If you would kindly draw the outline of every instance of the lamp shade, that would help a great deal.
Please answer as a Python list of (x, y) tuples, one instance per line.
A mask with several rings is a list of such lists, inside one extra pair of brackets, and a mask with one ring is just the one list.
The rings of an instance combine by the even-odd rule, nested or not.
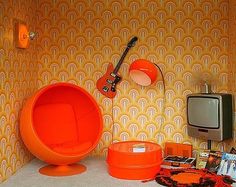
[(144, 86), (148, 86), (152, 84), (157, 78), (158, 73), (157, 68), (153, 63), (147, 60), (143, 59), (137, 59), (130, 65), (129, 69), (129, 73), (132, 80), (138, 84)]

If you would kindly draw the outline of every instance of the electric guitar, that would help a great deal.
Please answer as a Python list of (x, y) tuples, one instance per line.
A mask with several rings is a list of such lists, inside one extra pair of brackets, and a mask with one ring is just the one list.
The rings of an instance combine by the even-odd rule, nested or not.
[(116, 85), (120, 82), (121, 78), (118, 74), (118, 70), (119, 70), (122, 63), (130, 48), (133, 47), (138, 39), (137, 37), (133, 37), (129, 42), (127, 45), (127, 46), (120, 59), (115, 68), (114, 69), (112, 63), (109, 63), (106, 73), (100, 78), (97, 80), (97, 84), (96, 85), (98, 90), (105, 96), (110, 98), (114, 98), (116, 94)]

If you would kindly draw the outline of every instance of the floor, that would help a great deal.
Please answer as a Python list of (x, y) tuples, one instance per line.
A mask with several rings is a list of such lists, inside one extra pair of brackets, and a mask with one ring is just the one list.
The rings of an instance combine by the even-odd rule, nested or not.
[(78, 175), (69, 176), (65, 177), (49, 177), (38, 173), (38, 169), (46, 164), (37, 159), (32, 160), (31, 162), (22, 168), (18, 171), (6, 181), (0, 184), (1, 187), (153, 187), (162, 186), (153, 181), (145, 183), (140, 182), (142, 181), (132, 180), (125, 180), (114, 178), (109, 175), (107, 171), (107, 166), (104, 158), (97, 158), (91, 157), (93, 158), (86, 158), (80, 162), (87, 167), (87, 171)]
[[(38, 172), (38, 169), (46, 164), (37, 159), (32, 160), (31, 162), (19, 170), (12, 176), (6, 181), (0, 184), (1, 187), (162, 187), (154, 181), (143, 183), (137, 180), (124, 180), (115, 178), (109, 175), (107, 171), (107, 166), (106, 162), (104, 158), (91, 157), (85, 159), (80, 162), (88, 168), (85, 172), (78, 175), (69, 176), (65, 177), (51, 177), (43, 175)], [(236, 187), (236, 184), (234, 184), (233, 187)]]

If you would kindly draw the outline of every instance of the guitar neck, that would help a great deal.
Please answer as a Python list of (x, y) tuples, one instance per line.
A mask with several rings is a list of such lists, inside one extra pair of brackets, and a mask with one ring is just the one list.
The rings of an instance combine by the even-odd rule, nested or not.
[(118, 72), (120, 67), (122, 63), (130, 48), (131, 47), (126, 47), (126, 48), (121, 57), (119, 61), (114, 69), (113, 73), (116, 74), (118, 73), (116, 72)]

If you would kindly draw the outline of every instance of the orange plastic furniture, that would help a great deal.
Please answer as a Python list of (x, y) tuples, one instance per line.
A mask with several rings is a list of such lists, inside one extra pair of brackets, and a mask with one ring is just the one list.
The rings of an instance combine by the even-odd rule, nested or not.
[(148, 86), (155, 82), (158, 76), (158, 68), (151, 62), (147, 60), (143, 59), (138, 59), (133, 62), (132, 63), (129, 68), (129, 73), (132, 80), (138, 84), (142, 85), (143, 86)]
[[(108, 148), (107, 165), (108, 163), (108, 171), (111, 176), (121, 179), (136, 180), (140, 180), (153, 179), (160, 170), (160, 168), (162, 161), (162, 150), (160, 145), (151, 142), (141, 141), (125, 141), (111, 144)], [(143, 151), (139, 152), (134, 151), (136, 146), (143, 145), (144, 149)]]
[(175, 156), (192, 157), (192, 145), (188, 144), (184, 144), (171, 142), (167, 142), (166, 141), (165, 146), (164, 152), (165, 156), (169, 156), (170, 155)]
[(40, 169), (39, 172), (46, 175), (55, 176), (63, 176), (77, 174), (86, 170), (85, 166), (76, 163), (88, 155), (97, 145), (102, 134), (103, 122), (99, 107), (93, 97), (85, 90), (75, 85), (68, 83), (57, 83), (45, 87), (39, 90), (31, 97), (26, 102), (22, 110), (20, 118), (20, 133), (25, 144), (31, 153), (41, 160), (51, 164)]

